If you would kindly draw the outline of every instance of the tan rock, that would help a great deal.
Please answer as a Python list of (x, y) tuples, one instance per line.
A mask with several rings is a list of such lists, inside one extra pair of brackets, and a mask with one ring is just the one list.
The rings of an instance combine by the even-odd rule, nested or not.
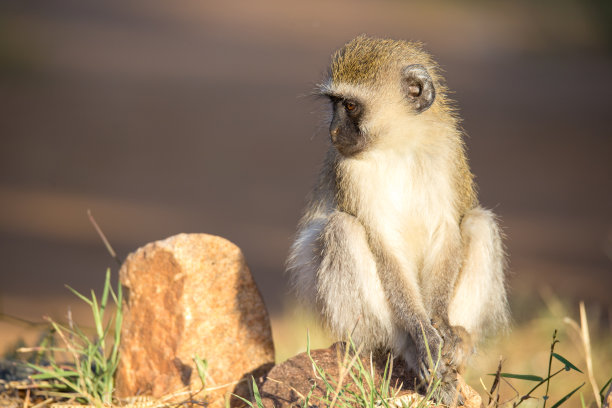
[(124, 322), (122, 328), (121, 353), (116, 382), (117, 396), (149, 395), (160, 397), (188, 388), (192, 392), (200, 391), (201, 383), (192, 358), (196, 355), (208, 361), (206, 388), (215, 388), (205, 393), (210, 407), (222, 407), (230, 391), (248, 396), (248, 387), (246, 383), (235, 388), (237, 382), (244, 378), (250, 381), (251, 375), (263, 375), (274, 363), (274, 350), (267, 311), (239, 248), (223, 238), (204, 234), (180, 234), (161, 241), (151, 243), (130, 254), (120, 271), (120, 281), (127, 289)]
[[(324, 396), (327, 388), (325, 383), (319, 374), (315, 372), (312, 362), (306, 353), (302, 353), (274, 367), (268, 374), (260, 389), (263, 404), (266, 408), (293, 407), (303, 407), (304, 398), (311, 393), (309, 405), (321, 407), (327, 405), (321, 402), (320, 398)], [(399, 391), (395, 397), (385, 401), (391, 406), (403, 407), (402, 403), (413, 404), (423, 398), (414, 392), (415, 378), (401, 360), (395, 359), (393, 363), (390, 385)], [(343, 361), (348, 361), (344, 366), (350, 366), (350, 358), (346, 360), (344, 344), (339, 342), (326, 349), (312, 350), (311, 355), (317, 366), (324, 371), (328, 382), (337, 385), (342, 371)], [(369, 356), (361, 356), (361, 361), (366, 370), (373, 372), (375, 386), (379, 389), (384, 373), (386, 361), (386, 356), (372, 356), (372, 365)], [(479, 395), (460, 379), (461, 392), (466, 402), (464, 407), (473, 408), (480, 407), (482, 403)], [(344, 375), (342, 385), (347, 385), (350, 392), (361, 393), (349, 375)], [(432, 407), (437, 405), (426, 405)], [(381, 407), (385, 405), (380, 403)]]

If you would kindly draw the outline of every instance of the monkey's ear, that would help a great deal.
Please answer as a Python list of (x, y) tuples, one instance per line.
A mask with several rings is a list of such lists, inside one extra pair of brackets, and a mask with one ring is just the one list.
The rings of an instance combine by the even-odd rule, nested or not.
[(426, 110), (431, 106), (435, 99), (435, 89), (431, 78), (425, 67), (419, 64), (413, 64), (405, 67), (402, 71), (402, 89), (406, 97), (418, 114)]

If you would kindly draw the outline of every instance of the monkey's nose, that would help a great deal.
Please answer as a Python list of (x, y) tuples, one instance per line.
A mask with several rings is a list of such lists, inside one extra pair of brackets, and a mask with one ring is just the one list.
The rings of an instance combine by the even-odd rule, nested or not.
[(330, 128), (330, 133), (331, 139), (334, 143), (335, 142), (339, 133), (339, 127), (335, 127), (331, 129)]

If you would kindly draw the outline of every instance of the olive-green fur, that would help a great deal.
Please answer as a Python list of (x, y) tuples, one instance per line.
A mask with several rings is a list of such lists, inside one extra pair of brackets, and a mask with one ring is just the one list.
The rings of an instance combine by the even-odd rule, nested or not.
[(422, 49), (422, 43), (370, 37), (364, 34), (353, 39), (333, 54), (329, 76), (332, 85), (344, 84), (373, 86), (387, 82), (392, 78), (398, 78), (402, 68), (414, 64), (419, 64), (425, 67), (430, 75), (436, 89), (436, 100), (429, 111), (447, 113), (451, 115), (450, 121), (459, 122), (454, 114), (453, 102), (446, 97), (447, 89), (440, 73), (440, 68), (430, 55)]
[(331, 78), (334, 83), (343, 82), (353, 84), (361, 84), (374, 82), (390, 68), (395, 68), (411, 64), (420, 64), (429, 69), (436, 66), (429, 55), (422, 50), (421, 44), (398, 40), (373, 38), (365, 35), (361, 35), (350, 41), (333, 55), (331, 70)]

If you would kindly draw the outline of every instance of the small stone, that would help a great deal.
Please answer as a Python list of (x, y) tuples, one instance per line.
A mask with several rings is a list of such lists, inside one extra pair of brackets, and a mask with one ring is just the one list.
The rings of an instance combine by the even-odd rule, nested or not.
[[(235, 393), (248, 398), (251, 375), (256, 377), (264, 375), (274, 362), (274, 350), (268, 314), (240, 249), (226, 239), (204, 234), (180, 234), (161, 241), (151, 243), (130, 254), (120, 271), (120, 280), (126, 289), (119, 364), (116, 381), (117, 397), (148, 395), (159, 398), (187, 389), (194, 394), (203, 388), (193, 360), (196, 355), (208, 362), (206, 374), (206, 397), (210, 407), (225, 407), (225, 399)], [(231, 398), (233, 406), (238, 400)]]
[[(324, 397), (326, 390), (326, 386), (319, 374), (315, 372), (314, 367), (307, 353), (301, 353), (274, 367), (268, 374), (260, 389), (261, 396), (265, 407), (285, 407), (302, 406), (304, 397), (311, 392), (311, 401), (313, 405), (323, 406), (318, 403), (319, 398)], [(312, 350), (310, 354), (317, 366), (325, 372), (326, 377), (336, 384), (340, 376), (340, 362), (345, 361), (345, 346), (343, 342), (338, 342), (325, 349)], [(414, 377), (410, 375), (402, 361), (396, 360), (393, 363), (393, 374), (391, 380), (391, 386), (398, 386), (403, 383), (408, 386), (414, 383)], [(369, 356), (361, 357), (362, 363), (368, 371), (373, 368), (375, 385), (379, 386), (383, 376), (386, 360), (385, 356), (373, 357), (371, 365)], [(350, 375), (344, 375), (343, 384), (347, 384), (352, 382)], [(350, 391), (359, 392), (354, 384), (349, 387)], [(353, 358), (349, 356), (348, 361)]]
[(482, 401), (482, 397), (471, 387), (465, 383), (464, 379), (460, 376), (458, 376), (459, 384), (460, 384), (459, 388), (460, 392), (464, 398), (464, 405), (462, 405), (466, 408), (480, 408), (484, 405)]
[[(302, 407), (306, 396), (310, 394), (309, 406), (325, 406), (320, 399), (325, 395), (327, 388), (325, 383), (315, 368), (307, 353), (301, 353), (276, 366), (269, 372), (260, 388), (260, 392), (265, 408), (294, 407)], [(389, 385), (399, 393), (384, 401), (390, 406), (397, 406), (402, 407), (404, 403), (412, 403), (421, 401), (422, 397), (414, 391), (416, 379), (402, 360), (394, 359), (392, 363), (392, 373)], [(310, 354), (317, 367), (324, 372), (327, 380), (335, 386), (339, 381), (343, 361), (351, 362), (351, 355), (346, 359), (344, 343), (339, 342), (326, 349), (312, 350)], [(384, 376), (387, 356), (383, 355), (365, 355), (360, 357), (361, 363), (368, 373), (373, 373), (375, 387), (379, 390)], [(460, 390), (466, 402), (464, 406), (470, 408), (481, 407), (481, 397), (459, 377)], [(345, 374), (342, 385), (348, 385), (347, 392), (361, 393), (349, 374)], [(438, 407), (435, 403), (424, 405), (430, 407)], [(380, 401), (380, 406), (386, 406)], [(365, 385), (366, 390), (370, 386)]]

